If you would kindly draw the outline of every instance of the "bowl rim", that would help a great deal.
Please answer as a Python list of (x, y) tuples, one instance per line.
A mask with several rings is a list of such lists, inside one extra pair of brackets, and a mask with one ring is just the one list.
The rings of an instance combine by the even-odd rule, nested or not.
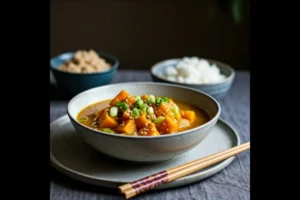
[[(136, 139), (140, 140), (151, 139), (160, 139), (164, 138), (175, 137), (183, 135), (188, 134), (206, 127), (217, 121), (219, 119), (221, 111), (221, 107), (219, 103), (215, 98), (208, 94), (204, 92), (191, 88), (179, 85), (171, 84), (167, 83), (147, 82), (127, 82), (123, 83), (120, 83), (110, 84), (89, 89), (80, 93), (75, 96), (68, 102), (67, 109), (67, 114), (72, 122), (87, 130), (89, 132), (96, 135), (100, 135), (111, 137), (127, 139)], [(96, 130), (81, 124), (70, 114), (70, 109), (72, 102), (76, 101), (76, 99), (89, 93), (95, 90), (97, 90), (101, 88), (107, 88), (107, 89), (111, 87), (124, 85), (127, 84), (146, 84), (155, 85), (162, 86), (160, 85), (166, 86), (185, 89), (185, 90), (189, 90), (198, 93), (205, 96), (211, 100), (217, 107), (217, 112), (213, 118), (212, 118), (207, 122), (201, 125), (191, 129), (176, 133), (156, 136), (130, 136), (118, 134), (114, 134), (108, 133), (98, 130)]]
[(109, 73), (114, 70), (118, 68), (120, 64), (120, 63), (119, 59), (115, 56), (111, 54), (100, 51), (96, 51), (99, 56), (103, 56), (105, 60), (105, 57), (107, 57), (112, 60), (114, 61), (114, 63), (110, 69), (105, 71), (100, 72), (84, 73), (80, 73), (68, 72), (57, 69), (57, 67), (54, 67), (53, 62), (53, 60), (66, 55), (73, 55), (76, 53), (73, 51), (69, 51), (71, 52), (66, 52), (55, 56), (50, 59), (50, 69), (60, 73), (63, 73), (72, 75), (83, 76), (81, 75), (88, 76), (99, 75)]
[[(220, 61), (202, 57), (198, 59), (203, 59), (209, 61), (207, 62), (215, 63), (218, 68), (225, 68), (230, 71), (230, 75), (220, 82), (214, 83), (201, 83), (203, 84), (195, 83), (182, 83), (174, 81), (169, 80), (163, 77), (159, 76), (155, 73), (154, 74), (154, 69), (160, 66), (165, 62), (175, 61), (179, 61), (183, 59), (181, 58), (173, 58), (164, 60), (157, 62), (153, 65), (152, 66), (150, 70), (152, 75), (158, 79), (160, 79), (170, 83), (181, 84), (179, 85), (190, 86), (211, 86), (224, 84), (226, 82), (233, 80), (233, 79), (235, 76), (235, 71), (232, 67), (227, 64)], [(221, 64), (222, 66), (219, 65)]]

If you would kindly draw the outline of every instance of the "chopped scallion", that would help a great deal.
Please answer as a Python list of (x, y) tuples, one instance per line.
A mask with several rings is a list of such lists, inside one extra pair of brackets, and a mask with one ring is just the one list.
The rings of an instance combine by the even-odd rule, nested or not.
[(115, 106), (120, 107), (121, 107), (126, 103), (124, 102), (117, 102), (115, 105)]
[(148, 107), (147, 112), (149, 114), (153, 114), (154, 113), (154, 109), (152, 107)]
[(117, 107), (118, 107), (124, 111), (126, 111), (129, 107), (127, 103), (123, 102), (118, 102), (114, 105)]
[(115, 133), (109, 128), (103, 128), (102, 131), (109, 133)]
[(87, 121), (89, 119), (86, 117), (82, 117), (78, 119), (78, 121), (83, 122)]
[(146, 113), (148, 106), (147, 104), (142, 104), (140, 108), (143, 113)]
[(135, 105), (139, 108), (141, 108), (141, 105), (145, 104), (144, 103), (142, 99), (138, 99), (135, 103)]
[(140, 114), (138, 109), (136, 108), (135, 107), (132, 111), (132, 115), (136, 118), (139, 117)]
[(161, 117), (157, 117), (154, 122), (156, 124), (160, 124), (164, 119), (164, 117), (160, 116)]
[(124, 111), (125, 111), (129, 108), (128, 104), (125, 103), (122, 107), (121, 109)]
[(116, 117), (118, 114), (118, 108), (116, 107), (111, 107), (110, 110), (110, 116), (112, 117)]
[(161, 99), (163, 100), (161, 101), (163, 101), (167, 103), (171, 102), (170, 101), (170, 99), (166, 97), (165, 97)]
[(161, 105), (162, 101), (162, 99), (160, 98), (156, 98), (155, 102), (157, 106)]
[(147, 103), (152, 104), (156, 103), (155, 102), (155, 98), (154, 95), (149, 95), (147, 98)]
[(175, 115), (177, 116), (179, 114), (178, 109), (178, 107), (174, 107), (172, 108), (171, 109), (171, 110), (174, 114)]

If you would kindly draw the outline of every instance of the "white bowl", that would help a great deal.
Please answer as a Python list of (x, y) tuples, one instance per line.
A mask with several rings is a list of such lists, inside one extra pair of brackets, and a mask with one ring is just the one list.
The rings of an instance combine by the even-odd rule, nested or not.
[[(115, 158), (129, 161), (142, 162), (159, 162), (169, 160), (178, 156), (197, 146), (204, 140), (218, 120), (221, 110), (219, 103), (215, 99), (208, 95), (199, 91), (190, 88), (168, 84), (145, 82), (133, 82), (131, 83), (124, 83), (107, 85), (88, 90), (79, 94), (70, 100), (67, 109), (68, 115), (76, 131), (81, 135), (85, 142), (89, 144), (97, 150), (102, 153)], [(206, 111), (210, 117), (210, 121), (202, 125), (192, 129), (173, 134), (157, 136), (128, 136), (115, 134), (111, 134), (95, 130), (91, 128), (87, 127), (76, 121), (76, 117), (82, 109), (91, 104), (104, 100), (113, 98), (123, 89), (132, 95), (151, 94), (159, 96), (167, 96), (172, 98), (190, 103)]]
[(204, 59), (206, 60), (211, 64), (215, 64), (220, 70), (221, 74), (223, 74), (226, 78), (222, 81), (218, 83), (198, 84), (194, 84), (182, 83), (171, 81), (165, 78), (161, 75), (166, 68), (170, 66), (175, 66), (181, 59), (177, 58), (175, 59), (171, 59), (162, 61), (155, 64), (151, 67), (151, 76), (153, 81), (156, 82), (175, 84), (188, 87), (193, 88), (206, 93), (217, 99), (220, 99), (226, 96), (230, 89), (234, 80), (235, 74), (235, 70), (230, 66), (226, 64), (219, 61), (208, 59)]

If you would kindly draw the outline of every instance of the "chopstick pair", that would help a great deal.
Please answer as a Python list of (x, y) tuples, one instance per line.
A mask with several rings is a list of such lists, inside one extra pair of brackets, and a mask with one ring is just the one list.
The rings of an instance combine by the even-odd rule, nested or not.
[(223, 151), (189, 162), (157, 173), (129, 183), (122, 185), (118, 187), (121, 193), (124, 194), (126, 199), (128, 199), (153, 188), (175, 180), (184, 176), (192, 173), (204, 168), (238, 154), (249, 149), (250, 149), (250, 142), (248, 142), (243, 144)]

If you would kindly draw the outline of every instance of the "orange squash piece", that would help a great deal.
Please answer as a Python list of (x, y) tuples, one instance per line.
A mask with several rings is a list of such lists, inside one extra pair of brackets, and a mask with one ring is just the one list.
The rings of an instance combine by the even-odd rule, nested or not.
[(174, 101), (172, 99), (168, 99), (170, 100), (169, 104), (172, 108), (173, 107), (176, 105)]
[(188, 111), (181, 111), (181, 117), (188, 120), (192, 123), (196, 120), (196, 116), (194, 111), (186, 110)]
[(167, 114), (171, 107), (170, 106), (168, 103), (162, 102), (161, 105), (156, 108), (154, 112), (157, 117), (159, 116), (163, 116), (167, 115)]
[(123, 121), (125, 121), (131, 118), (131, 116), (128, 108), (127, 110), (123, 112), (121, 119)]
[(130, 120), (122, 121), (122, 122), (117, 128), (116, 130), (122, 133), (124, 133), (128, 135), (133, 135), (137, 130), (136, 123), (135, 125), (134, 120), (128, 119)]
[(156, 125), (157, 130), (162, 134), (168, 134), (173, 133), (178, 131), (179, 127), (178, 121), (176, 119), (169, 115), (166, 115), (164, 119), (160, 124)]
[(99, 119), (99, 128), (114, 128), (118, 126), (119, 125), (116, 119), (109, 116), (108, 113), (108, 109), (105, 109), (102, 114), (100, 118)]
[(160, 135), (154, 123), (150, 122), (148, 125), (148, 126), (145, 127), (140, 129), (138, 133), (138, 135), (145, 136), (158, 136)]
[(141, 99), (145, 101), (146, 101), (148, 97), (149, 96), (145, 94), (143, 95), (142, 95)]
[(180, 121), (181, 120), (181, 116), (179, 112), (179, 110), (177, 116), (175, 113), (175, 117), (177, 121)]
[(113, 106), (118, 102), (120, 102), (124, 100), (129, 96), (130, 96), (129, 93), (128, 93), (124, 90), (122, 90), (110, 103), (111, 106)]
[(167, 115), (172, 116), (174, 118), (178, 121), (182, 120), (181, 119), (181, 116), (179, 112), (179, 110), (177, 114), (176, 114), (172, 111), (172, 107), (168, 112)]
[(147, 113), (142, 113), (142, 115), (138, 118), (135, 119), (135, 122), (138, 128), (143, 128), (147, 126), (147, 125), (150, 121), (147, 119), (146, 114)]
[[(169, 106), (171, 107), (169, 111), (168, 110), (168, 114), (172, 115), (173, 116), (179, 121), (181, 120), (180, 110), (179, 109), (176, 103), (171, 99), (170, 98)], [(174, 112), (174, 109), (175, 111), (177, 106), (177, 112), (178, 113)]]
[(133, 96), (129, 96), (124, 100), (129, 106), (133, 106), (135, 104), (136, 100)]
[(95, 112), (95, 116), (98, 118), (102, 115), (105, 109), (101, 109), (103, 110), (99, 110)]

